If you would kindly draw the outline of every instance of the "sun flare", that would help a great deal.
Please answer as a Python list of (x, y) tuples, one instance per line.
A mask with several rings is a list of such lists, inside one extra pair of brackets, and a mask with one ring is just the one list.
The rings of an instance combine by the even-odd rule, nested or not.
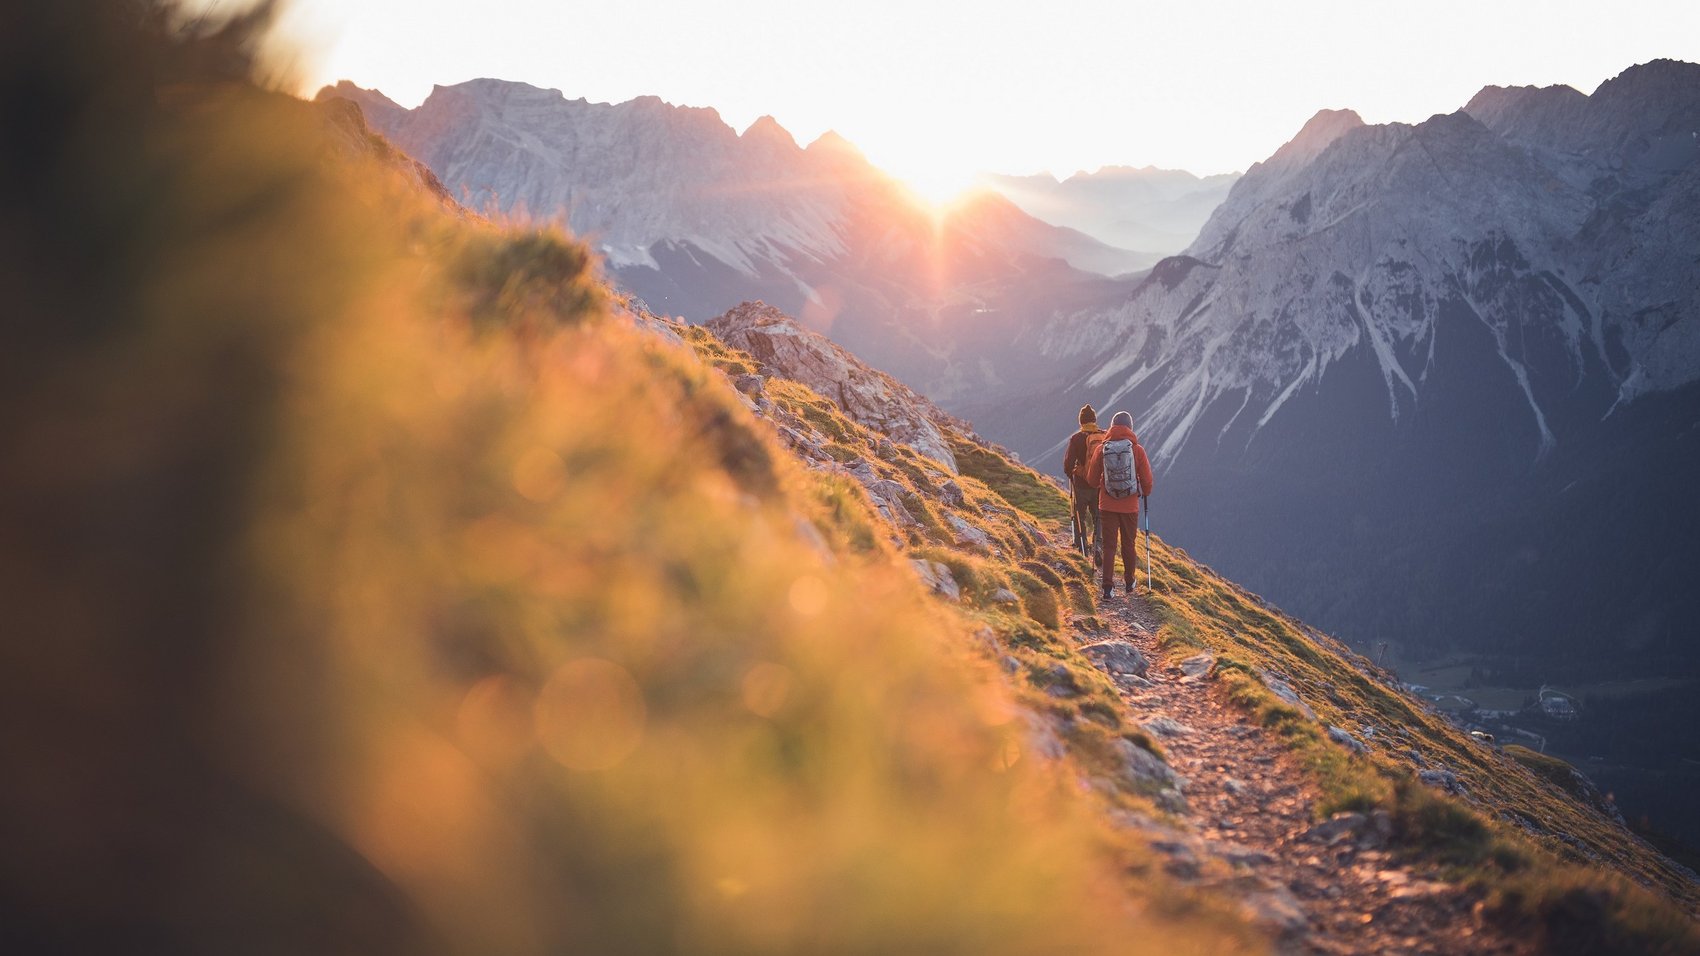
[(936, 207), (948, 206), (970, 191), (975, 183), (975, 175), (968, 164), (955, 165), (944, 163), (886, 163), (880, 165), (886, 172), (924, 200)]

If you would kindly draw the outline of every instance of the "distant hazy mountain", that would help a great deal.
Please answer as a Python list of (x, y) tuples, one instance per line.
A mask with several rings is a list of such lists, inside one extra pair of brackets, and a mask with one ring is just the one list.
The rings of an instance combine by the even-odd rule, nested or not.
[(601, 250), (615, 279), (662, 312), (702, 321), (745, 300), (758, 298), (801, 318), (877, 365), (940, 398), (997, 387), (1029, 387), (1035, 371), (1018, 355), (998, 352), (1021, 327), (1126, 291), (1133, 285), (1108, 279), (1155, 261), (1036, 219), (989, 191), (938, 214), (831, 132), (802, 149), (772, 118), (762, 118), (739, 135), (711, 109), (677, 107), (650, 96), (615, 105), (589, 103), (523, 84), (485, 79), (435, 89), (420, 107), (407, 111), (378, 93), (343, 83), (319, 93), (359, 102), (373, 125), (426, 164), (470, 206), (561, 221)]
[(1179, 542), (1257, 590), (1356, 640), (1497, 651), (1577, 651), (1581, 660), (1700, 661), (1693, 623), (1700, 615), (1700, 502), (1692, 488), (1700, 463), (1700, 65), (1661, 61), (1630, 69), (1589, 96), (1567, 88), (1485, 89), (1463, 110), (1415, 124), (1366, 125), (1351, 111), (1320, 112), (1291, 142), (1245, 174), (1184, 254), (1162, 261), (1132, 294), (1031, 331), (1026, 341), (1034, 361), (1079, 369), (1048, 400), (1026, 395), (953, 409), (1048, 468), (1080, 402), (1132, 410), (1160, 473), (1157, 516)]
[(1024, 211), (1049, 223), (1071, 227), (1113, 246), (1161, 255), (1173, 254), (1188, 247), (1212, 212), (1221, 204), (1241, 174), (1231, 173), (1200, 177), (1182, 170), (1109, 166), (1092, 173), (1080, 172), (1060, 182), (1048, 174), (1028, 176), (982, 175), (981, 182), (1007, 197)]

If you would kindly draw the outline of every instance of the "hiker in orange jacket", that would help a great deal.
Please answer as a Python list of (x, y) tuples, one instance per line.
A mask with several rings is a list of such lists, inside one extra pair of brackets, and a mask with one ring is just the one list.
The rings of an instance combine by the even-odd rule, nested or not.
[(1133, 430), (1131, 413), (1118, 410), (1102, 441), (1095, 444), (1088, 459), (1087, 476), (1089, 483), (1098, 488), (1098, 505), (1102, 520), (1102, 580), (1103, 596), (1106, 600), (1113, 596), (1113, 573), (1119, 538), (1126, 590), (1131, 595), (1135, 584), (1136, 550), (1140, 497), (1152, 493), (1153, 477), (1148, 459)]
[(1098, 506), (1098, 489), (1087, 482), (1086, 470), (1088, 459), (1093, 446), (1103, 439), (1105, 432), (1097, 425), (1095, 409), (1089, 403), (1079, 410), (1080, 429), (1069, 438), (1063, 465), (1063, 472), (1071, 484), (1071, 495), (1074, 519), (1083, 539), (1080, 543), (1084, 548), (1086, 536), (1089, 535), (1091, 554), (1095, 563), (1100, 560), (1101, 531)]

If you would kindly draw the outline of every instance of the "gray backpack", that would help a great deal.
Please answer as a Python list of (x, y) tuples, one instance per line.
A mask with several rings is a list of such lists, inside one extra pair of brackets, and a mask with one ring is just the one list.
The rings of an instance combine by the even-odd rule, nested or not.
[(1134, 442), (1128, 439), (1120, 439), (1105, 442), (1102, 447), (1104, 490), (1113, 498), (1125, 498), (1138, 493), (1138, 484), (1135, 472)]

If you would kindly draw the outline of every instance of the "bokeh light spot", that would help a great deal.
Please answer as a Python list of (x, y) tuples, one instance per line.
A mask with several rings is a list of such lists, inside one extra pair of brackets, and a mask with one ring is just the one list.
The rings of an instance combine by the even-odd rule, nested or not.
[(471, 687), (463, 699), (456, 718), (456, 733), (463, 750), (485, 766), (510, 767), (521, 758), (532, 742), (532, 727), (525, 693), (514, 679), (506, 675), (492, 675), (479, 681)]
[(532, 448), (519, 457), (513, 466), (512, 481), (514, 489), (527, 499), (540, 503), (551, 501), (562, 491), (566, 482), (566, 474), (564, 464), (557, 453), (541, 446)]
[(619, 764), (637, 748), (643, 739), (647, 714), (641, 690), (627, 671), (616, 663), (596, 658), (581, 658), (559, 667), (541, 691), (533, 714), (538, 741), (558, 763), (575, 770), (604, 770)]
[(771, 718), (781, 710), (790, 697), (794, 681), (791, 671), (782, 665), (766, 662), (762, 662), (751, 667), (744, 677), (742, 683), (742, 699), (747, 709), (760, 716)]
[(789, 601), (793, 609), (802, 617), (813, 617), (823, 612), (828, 600), (828, 594), (826, 586), (820, 578), (814, 575), (804, 575), (793, 582), (789, 590)]

